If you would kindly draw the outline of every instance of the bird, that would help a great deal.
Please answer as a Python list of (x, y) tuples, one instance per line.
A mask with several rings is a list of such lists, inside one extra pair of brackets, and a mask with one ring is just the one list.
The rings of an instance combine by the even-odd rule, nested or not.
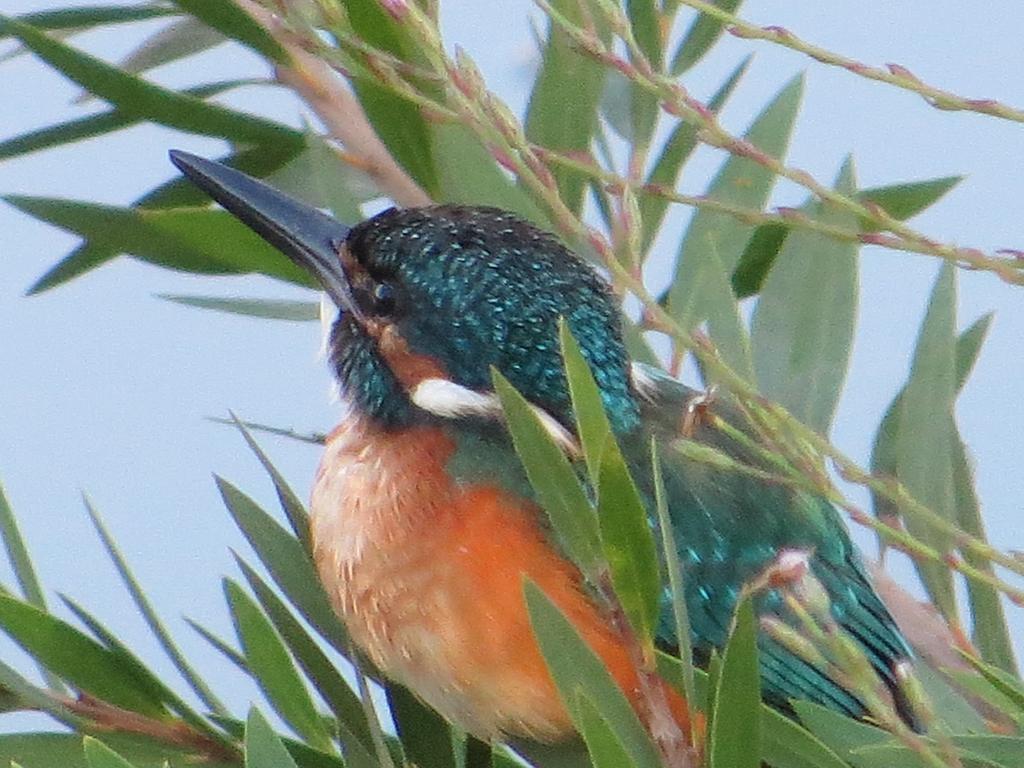
[[(496, 369), (525, 397), (559, 445), (572, 445), (575, 425), (559, 340), (559, 322), (565, 322), (592, 370), (611, 427), (646, 498), (651, 498), (650, 440), (669, 446), (681, 433), (755, 465), (759, 457), (700, 417), (701, 408), (728, 408), (655, 368), (630, 361), (623, 339), (621, 308), (605, 278), (555, 236), (506, 211), (492, 207), (443, 204), (387, 210), (350, 226), (226, 165), (172, 149), (174, 166), (229, 212), (309, 273), (339, 310), (328, 337), (328, 358), (346, 410), (328, 437), (311, 494), (310, 529), (316, 572), (353, 641), (384, 675), (408, 688), (447, 719), (484, 741), (525, 738), (554, 744), (575, 734), (533, 634), (523, 594), (523, 577), (530, 578), (569, 619), (641, 715), (640, 682), (626, 642), (548, 526), (507, 434), (491, 376)], [(794, 554), (823, 588), (832, 622), (843, 628), (871, 665), (905, 721), (914, 722), (900, 683), (913, 654), (875, 588), (836, 508), (818, 494), (688, 459), (667, 447), (660, 452), (668, 516), (681, 565), (694, 661), (704, 665), (725, 643), (743, 586)], [(793, 701), (812, 701), (855, 719), (869, 717), (867, 706), (827, 667), (813, 663), (769, 631), (758, 636), (762, 696), (768, 704), (794, 717)], [(754, 601), (759, 620), (794, 623), (781, 588), (769, 588)], [(665, 580), (656, 642), (664, 651), (679, 651), (670, 591)], [(676, 690), (661, 682), (676, 722), (689, 729), (693, 715)]]

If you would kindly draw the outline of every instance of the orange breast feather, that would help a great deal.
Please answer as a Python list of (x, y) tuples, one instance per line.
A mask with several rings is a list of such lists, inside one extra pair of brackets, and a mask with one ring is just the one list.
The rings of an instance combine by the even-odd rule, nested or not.
[[(385, 674), (409, 687), (443, 715), (480, 738), (497, 739), (506, 734), (554, 742), (574, 732), (533, 636), (522, 592), (524, 575), (535, 581), (575, 625), (635, 705), (638, 698), (636, 673), (621, 639), (583, 592), (579, 571), (550, 547), (537, 523), (538, 509), (493, 487), (453, 485), (443, 468), (454, 447), (441, 430), (425, 428), (385, 435), (362, 419), (350, 419), (329, 438), (312, 497), (312, 535), (319, 574), (354, 640)], [(685, 726), (686, 710), (679, 696), (668, 692), (677, 719)]]

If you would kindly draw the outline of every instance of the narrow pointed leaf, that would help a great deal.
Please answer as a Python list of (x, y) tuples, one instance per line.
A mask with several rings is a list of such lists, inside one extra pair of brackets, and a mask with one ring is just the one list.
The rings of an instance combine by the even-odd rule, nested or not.
[(85, 499), (86, 510), (104, 546), (133, 601), (151, 631), (182, 677), (205, 705), (213, 712), (219, 714), (227, 714), (227, 710), (188, 662), (165, 627), (134, 576), (127, 562), (90, 501)]
[(627, 768), (635, 765), (607, 721), (585, 695), (581, 692), (578, 696), (577, 707), (581, 734), (586, 744), (594, 768)]
[[(648, 184), (674, 189), (681, 170), (698, 145), (697, 127), (681, 119), (662, 147), (647, 179)], [(669, 204), (667, 199), (654, 195), (640, 194), (638, 201), (642, 229), (641, 252), (647, 254), (660, 228)], [(732, 72), (707, 103), (707, 108), (714, 114), (718, 113), (731, 95), (749, 65), (750, 59), (749, 55)]]
[[(88, 240), (47, 271), (27, 292), (29, 296), (54, 288), (106, 263), (120, 254), (121, 250), (115, 245), (109, 244), (102, 237), (94, 241)], [(264, 177), (281, 167), (301, 151), (301, 145), (287, 143), (259, 146), (222, 157), (219, 161), (257, 177)], [(134, 205), (140, 208), (155, 209), (205, 205), (209, 203), (209, 197), (186, 179), (179, 177), (161, 185), (135, 201)]]
[[(891, 216), (899, 220), (908, 219), (934, 204), (963, 180), (963, 176), (951, 176), (921, 181), (903, 183), (866, 189), (857, 193), (856, 197), (863, 202), (870, 202), (880, 206)], [(867, 222), (862, 223), (867, 226)]]
[[(525, 132), (529, 140), (549, 149), (569, 154), (588, 153), (597, 124), (599, 104), (605, 80), (605, 67), (579, 50), (555, 22), (549, 20), (549, 29), (542, 56), (541, 68), (534, 82), (525, 120)], [(574, 212), (580, 211), (584, 199), (585, 179), (572, 170), (553, 168), (562, 201)], [(573, 0), (553, 0), (552, 7), (572, 23), (583, 22), (581, 6)], [(607, 30), (600, 30), (601, 39), (608, 40)], [(572, 93), (572, 99), (565, 99), (566, 93)]]
[[(656, 71), (661, 71), (663, 66), (663, 44), (660, 9), (659, 4), (652, 0), (626, 0), (625, 6), (634, 38), (647, 63)], [(632, 138), (636, 146), (647, 146), (656, 127), (659, 114), (658, 98), (652, 93), (634, 82), (631, 89), (630, 109), (632, 124)], [(635, 58), (631, 52), (631, 59)]]
[(250, 672), (268, 700), (284, 721), (309, 744), (323, 751), (331, 751), (330, 737), (304, 683), (301, 679), (282, 640), (259, 608), (239, 586), (230, 580), (225, 580), (225, 590), (235, 626)]
[[(955, 521), (954, 447), (955, 432), (953, 405), (956, 392), (955, 331), (956, 281), (954, 269), (946, 265), (940, 273), (918, 339), (909, 380), (902, 399), (896, 448), (896, 475), (913, 497), (947, 520)], [(943, 564), (915, 560), (915, 565), (933, 602), (948, 617), (956, 619), (957, 611), (951, 573)], [(912, 514), (904, 514), (904, 521), (910, 533), (939, 552), (947, 552), (953, 543), (950, 537)]]
[(761, 764), (760, 710), (761, 706), (759, 661), (756, 641), (758, 628), (752, 602), (749, 597), (740, 602), (737, 608), (733, 630), (725, 648), (721, 669), (715, 688), (714, 723), (708, 737), (709, 768), (759, 768)]
[[(807, 231), (798, 231), (790, 234), (764, 284), (753, 316), (751, 336), (755, 371), (760, 392), (783, 405), (795, 416), (821, 434), (828, 434), (847, 373), (855, 328), (858, 294), (857, 245)], [(807, 216), (828, 225), (852, 229), (857, 225), (852, 214), (818, 203), (811, 203), (807, 208)], [(856, 190), (852, 160), (844, 164), (835, 185), (835, 191), (848, 196)]]
[(527, 475), (561, 542), (577, 565), (586, 573), (593, 573), (602, 559), (597, 519), (577, 476), (561, 448), (554, 441), (528, 403), (499, 372), (493, 371), (494, 388), (499, 397), (514, 444)]
[(580, 441), (592, 483), (596, 484), (600, 470), (601, 454), (611, 433), (611, 429), (594, 374), (565, 321), (562, 317), (559, 322), (559, 333), (563, 359)]
[(174, 4), (224, 35), (247, 46), (271, 61), (279, 64), (286, 63), (289, 57), (281, 45), (268, 32), (231, 0), (173, 0)]
[(245, 274), (258, 273), (311, 288), (312, 282), (308, 275), (225, 211), (201, 208), (147, 210), (122, 208), (92, 203), (38, 197), (8, 196), (5, 200), (23, 212), (88, 239), (91, 244), (105, 246), (116, 253), (128, 253), (143, 261), (175, 270), (205, 274)]
[(642, 642), (652, 644), (658, 620), (661, 585), (661, 574), (653, 535), (644, 505), (616, 441), (609, 435), (601, 457), (598, 490), (598, 515), (604, 553), (608, 563), (615, 592), (635, 632)]
[(267, 299), (169, 294), (157, 294), (158, 298), (185, 306), (256, 318), (298, 322), (314, 322), (319, 320), (319, 303), (299, 301)]
[(117, 654), (105, 648), (64, 622), (29, 605), (6, 595), (0, 594), (0, 627), (37, 661), (74, 687), (86, 691), (97, 698), (149, 716), (160, 717), (166, 712), (160, 702), (123, 667)]
[[(146, 39), (117, 63), (118, 68), (127, 73), (138, 75), (166, 64), (181, 60), (210, 49), (227, 42), (227, 38), (217, 30), (191, 15), (187, 15), (174, 21)], [(87, 91), (80, 100), (87, 100), (93, 97)]]
[(760, 292), (764, 281), (772, 267), (790, 231), (790, 227), (780, 224), (765, 224), (757, 227), (749, 240), (731, 277), (733, 291), (738, 298), (746, 298)]
[[(743, 224), (729, 215), (701, 208), (694, 215), (680, 248), (674, 277), (668, 293), (667, 306), (670, 313), (686, 328), (691, 329), (708, 319), (710, 336), (726, 357), (726, 361), (741, 373), (750, 374), (752, 370), (736, 337), (734, 311), (724, 299), (733, 294), (729, 277), (733, 273), (754, 231), (754, 225)], [(709, 197), (752, 210), (762, 210), (775, 180), (773, 173), (746, 157), (729, 156), (712, 182), (707, 193)], [(803, 90), (803, 78), (797, 77), (789, 82), (755, 120), (743, 138), (770, 156), (781, 158), (785, 153)]]
[(255, 116), (234, 111), (179, 92), (163, 88), (126, 73), (111, 65), (52, 38), (31, 26), (8, 17), (0, 16), (0, 32), (6, 31), (18, 38), (38, 56), (62, 74), (116, 107), (157, 123), (188, 132), (219, 137), (240, 142), (263, 143), (297, 142), (301, 134), (286, 126)]
[[(158, 5), (139, 5), (100, 5), (77, 8), (65, 8), (27, 13), (16, 17), (20, 21), (42, 30), (81, 30), (103, 25), (141, 21), (177, 14), (175, 9)], [(0, 40), (9, 35), (0, 24)]]
[(186, 617), (185, 620), (194, 630), (216, 650), (235, 666), (239, 670), (248, 676), (252, 676), (244, 656), (232, 647), (225, 641), (206, 628), (194, 621)]
[(528, 580), (523, 588), (534, 632), (562, 700), (579, 728), (581, 724), (578, 702), (579, 692), (585, 696), (614, 730), (615, 736), (633, 764), (641, 768), (653, 768), (661, 764), (656, 749), (632, 707), (600, 659), (585, 642), (574, 627), (561, 611), (537, 585)]
[(280, 739), (260, 712), (255, 707), (250, 710), (246, 723), (244, 742), (245, 768), (299, 768)]
[(231, 515), (276, 583), (295, 608), (323, 637), (342, 653), (347, 651), (346, 636), (329, 602), (303, 545), (247, 496), (225, 480), (216, 478), (219, 491)]
[(46, 609), (45, 598), (15, 516), (9, 504), (2, 484), (0, 484), (0, 531), (10, 564), (26, 601), (45, 612)]
[(371, 753), (373, 746), (363, 707), (356, 694), (341, 676), (336, 667), (306, 631), (283, 602), (247, 563), (238, 558), (238, 564), (261, 606), (287, 645), (295, 659), (320, 694), (331, 708), (341, 728), (356, 739), (356, 743), (343, 739), (348, 749), (362, 748), (364, 752)]
[[(0, 765), (6, 766), (12, 761), (26, 768), (91, 768), (83, 748), (83, 736), (78, 733), (35, 732), (31, 733), (7, 733), (0, 735)], [(102, 733), (103, 743), (128, 759), (135, 768), (193, 768), (196, 764), (196, 757), (141, 737), (114, 733)], [(229, 768), (225, 763), (212, 760), (201, 763), (206, 768)]]
[(85, 736), (83, 742), (84, 754), (89, 768), (135, 768), (132, 764), (98, 740), (89, 736)]
[[(681, 74), (690, 68), (703, 57), (719, 38), (725, 27), (724, 23), (707, 14), (700, 13), (691, 25), (672, 58), (671, 71), (673, 75)], [(742, 0), (713, 0), (713, 4), (730, 13), (737, 9)]]

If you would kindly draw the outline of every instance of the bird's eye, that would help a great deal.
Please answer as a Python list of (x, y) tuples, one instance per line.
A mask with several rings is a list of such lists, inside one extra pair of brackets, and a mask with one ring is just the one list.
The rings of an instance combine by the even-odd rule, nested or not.
[(373, 302), (373, 313), (377, 315), (388, 315), (392, 313), (395, 307), (396, 293), (394, 286), (390, 283), (386, 282), (379, 282), (374, 287), (372, 292)]

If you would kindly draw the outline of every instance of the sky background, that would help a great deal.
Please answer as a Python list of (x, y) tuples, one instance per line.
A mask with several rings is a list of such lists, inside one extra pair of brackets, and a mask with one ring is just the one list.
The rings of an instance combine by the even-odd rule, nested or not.
[[(24, 290), (78, 242), (75, 237), (39, 223), (0, 203), (0, 475), (51, 601), (61, 591), (80, 601), (172, 681), (175, 675), (133, 609), (84, 512), (82, 493), (91, 498), (188, 656), (219, 683), (217, 693), (242, 713), (254, 690), (181, 621), (186, 614), (223, 636), (234, 638), (219, 584), (222, 574), (237, 575), (231, 551), (249, 552), (219, 500), (210, 473), (221, 474), (270, 509), (276, 508), (270, 483), (235, 431), (203, 420), (231, 409), (245, 418), (314, 432), (330, 429), (340, 409), (329, 401), (329, 374), (318, 356), (320, 329), (314, 324), (267, 322), (184, 308), (154, 298), (158, 293), (221, 293), (225, 295), (309, 298), (311, 294), (259, 278), (199, 279), (121, 259), (52, 292), (26, 299)], [(793, 74), (808, 73), (804, 101), (787, 162), (830, 182), (846, 154), (853, 151), (861, 187), (963, 173), (967, 180), (913, 224), (936, 239), (988, 249), (1024, 247), (1024, 134), (1022, 126), (977, 115), (936, 112), (918, 97), (827, 68), (769, 44), (727, 39), (683, 83), (699, 98), (707, 98), (746, 52), (756, 53), (748, 73), (721, 119), (728, 130), (738, 133)], [(1020, 44), (1024, 5), (1002, 0), (970, 5), (950, 0), (887, 2), (749, 1), (741, 14), (752, 22), (786, 26), (803, 38), (873, 65), (897, 61), (928, 82), (964, 95), (1024, 106), (1024, 48)], [(1024, 374), (1024, 288), (1007, 287), (991, 275), (960, 272), (959, 324), (962, 328), (989, 310), (997, 314), (975, 373), (958, 403), (959, 425), (976, 463), (977, 486), (993, 544), (1024, 550), (1020, 521), (1024, 484), (1020, 466), (1024, 411), (1019, 406), (1019, 384)], [(877, 422), (908, 372), (911, 351), (938, 264), (932, 259), (867, 248), (863, 249), (860, 321), (851, 368), (832, 438), (842, 451), (866, 464)], [(206, 155), (220, 155), (223, 143), (143, 125), (102, 140), (0, 163), (0, 194), (36, 194), (124, 204), (173, 175), (165, 153), (173, 146)], [(442, 2), (445, 39), (468, 50), (493, 88), (521, 115), (535, 64), (528, 20), (539, 13), (525, 0), (499, 3)], [(73, 105), (78, 89), (29, 55), (0, 64), (0, 138), (96, 111), (98, 104)], [(266, 74), (262, 62), (233, 45), (151, 73), (160, 84), (182, 87), (201, 81)], [(260, 441), (301, 497), (307, 497), (319, 454), (318, 448), (264, 436)], [(285, 91), (249, 88), (221, 100), (298, 126), (308, 115)], [(74, 43), (110, 61), (120, 58), (160, 24), (146, 23), (82, 35)], [(704, 149), (688, 167), (680, 189), (699, 193), (723, 158)], [(679, 209), (661, 237), (663, 257), (671, 259), (689, 212)], [(3, 14), (53, 7), (38, 0), (0, 0)], [(803, 192), (780, 184), (772, 203), (800, 204)], [(1024, 619), (1011, 613), (1019, 653), (1024, 652)], [(0, 658), (26, 667), (15, 648), (2, 641)], [(871, 553), (874, 539), (860, 531), (856, 536)], [(6, 564), (0, 564), (0, 581), (12, 583)]]

